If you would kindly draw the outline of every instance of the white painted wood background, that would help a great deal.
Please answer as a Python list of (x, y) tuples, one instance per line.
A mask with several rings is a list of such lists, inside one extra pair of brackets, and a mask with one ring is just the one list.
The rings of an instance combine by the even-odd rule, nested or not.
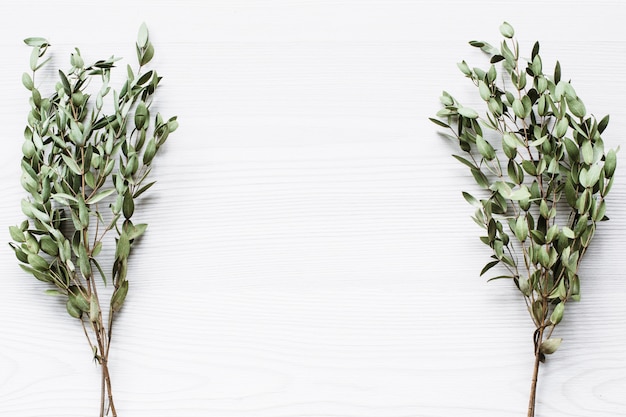
[[(56, 64), (64, 68), (73, 47), (80, 47), (87, 61), (118, 55), (133, 63), (135, 34), (142, 20), (148, 24), (156, 51), (153, 67), (164, 77), (157, 106), (166, 115), (179, 115), (180, 126), (158, 157), (153, 174), (158, 183), (136, 211), (151, 225), (131, 259), (131, 292), (115, 329), (111, 358), (113, 384), (119, 416), (286, 417), (494, 417), (525, 416), (532, 363), (531, 321), (510, 282), (487, 283), (477, 275), (491, 253), (482, 244), (460, 192), (475, 187), (464, 168), (450, 157), (455, 148), (441, 139), (427, 118), (437, 112), (443, 88), (469, 104), (478, 104), (472, 87), (455, 66), (463, 58), (478, 66), (486, 64), (481, 54), (466, 44), (471, 38), (499, 42), (498, 26), (504, 19), (512, 23), (526, 52), (539, 39), (546, 64), (558, 59), (591, 113), (612, 116), (604, 138), (610, 147), (625, 146), (626, 116), (626, 9), (621, 1), (527, 0), (523, 1), (281, 0), (75, 1), (10, 1), (0, 3), (0, 123), (2, 127), (0, 229), (8, 242), (8, 225), (21, 223), (20, 150), (28, 106), (20, 78), (28, 66), (29, 49), (21, 41), (30, 35), (49, 38)], [(571, 306), (558, 330), (564, 344), (541, 370), (537, 417), (626, 416), (626, 173), (621, 153), (608, 211), (611, 221), (601, 225), (582, 268), (582, 301)], [(78, 325), (55, 300), (43, 295), (44, 285), (22, 272), (7, 244), (0, 252), (0, 416), (95, 417), (99, 398), (99, 374)]]

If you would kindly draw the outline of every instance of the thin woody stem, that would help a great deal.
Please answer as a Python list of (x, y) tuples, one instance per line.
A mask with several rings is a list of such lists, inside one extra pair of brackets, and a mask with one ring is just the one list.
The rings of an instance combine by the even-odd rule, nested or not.
[(528, 413), (526, 417), (534, 417), (535, 415), (536, 394), (540, 363), (542, 361), (543, 354), (541, 351), (541, 347), (543, 340), (546, 327), (546, 323), (548, 319), (547, 315), (548, 313), (548, 300), (546, 295), (542, 295), (543, 315), (542, 313), (541, 321), (534, 335), (534, 351), (535, 357), (529, 399)]
[(530, 393), (527, 417), (534, 417), (535, 415), (536, 392), (537, 386), (541, 355), (539, 349), (543, 335), (543, 328), (538, 329), (538, 335), (535, 341), (535, 358)]

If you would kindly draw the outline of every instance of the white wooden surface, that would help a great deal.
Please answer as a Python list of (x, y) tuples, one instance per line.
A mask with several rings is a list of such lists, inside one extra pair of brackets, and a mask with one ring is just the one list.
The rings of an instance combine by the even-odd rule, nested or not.
[[(466, 44), (471, 38), (499, 42), (498, 25), (505, 19), (513, 24), (526, 51), (539, 38), (545, 61), (558, 59), (590, 111), (597, 115), (612, 114), (605, 140), (611, 146), (626, 145), (626, 76), (626, 11), (621, 1), (495, 1), (309, 0), (47, 1), (11, 1), (1, 3), (0, 123), (2, 127), (0, 229), (8, 242), (8, 225), (20, 223), (19, 157), (28, 105), (19, 78), (28, 65), (29, 49), (20, 42), (27, 36), (45, 36), (51, 41), (56, 64), (64, 66), (72, 47), (79, 46), (88, 61), (119, 54), (132, 63), (135, 33), (142, 20), (148, 23), (156, 50), (154, 66), (164, 78), (157, 106), (166, 115), (178, 114), (181, 125), (159, 156), (154, 173), (158, 183), (137, 210), (151, 226), (131, 260), (132, 291), (117, 324), (111, 356), (114, 388), (119, 416), (286, 417), (501, 417), (525, 415), (532, 361), (531, 322), (510, 282), (488, 284), (477, 274), (489, 257), (460, 192), (474, 188), (465, 169), (449, 156), (455, 150), (426, 119), (437, 111), (439, 94), (444, 88), (468, 104), (477, 103), (471, 86), (454, 65), (462, 59), (484, 66), (482, 55)], [(626, 171), (621, 160), (607, 215), (613, 219), (600, 227), (582, 270), (582, 302), (571, 306), (558, 331), (565, 343), (541, 370), (537, 416), (626, 416)], [(22, 272), (8, 246), (0, 252), (0, 416), (96, 416), (99, 375), (79, 327), (55, 300), (44, 296), (42, 284)]]

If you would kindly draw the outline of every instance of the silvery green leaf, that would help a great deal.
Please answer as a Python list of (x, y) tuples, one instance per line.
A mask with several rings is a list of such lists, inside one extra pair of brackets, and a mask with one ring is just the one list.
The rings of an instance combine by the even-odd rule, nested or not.
[(462, 157), (458, 155), (452, 155), (453, 157), (471, 169), (477, 169), (477, 166), (473, 163), (465, 158)]
[(478, 118), (478, 113), (474, 110), (470, 108), (466, 107), (459, 107), (458, 109), (458, 113), (462, 116), (470, 119), (474, 119)]
[(441, 127), (445, 128), (449, 128), (451, 127), (447, 124), (437, 119), (433, 118), (429, 118), (430, 121), (436, 124)]
[(74, 174), (79, 175), (79, 176), (83, 174), (82, 169), (78, 166), (77, 162), (70, 157), (65, 154), (62, 154), (61, 156), (65, 164)]
[(49, 224), (51, 220), (49, 215), (46, 213), (41, 211), (34, 207), (32, 207), (31, 211), (33, 216), (35, 218), (43, 223)]
[(29, 265), (33, 268), (38, 271), (47, 271), (50, 267), (47, 261), (42, 257), (36, 254), (32, 253), (27, 255), (27, 257)]
[(116, 243), (116, 252), (115, 257), (120, 260), (128, 258), (130, 251), (130, 243), (128, 235), (126, 233), (122, 233), (119, 237)]
[(537, 147), (541, 145), (548, 139), (548, 135), (545, 135), (540, 138), (529, 143), (529, 146), (533, 147)]
[(142, 129), (148, 121), (149, 115), (148, 109), (145, 103), (142, 101), (138, 103), (138, 104), (135, 110), (135, 114), (134, 119), (135, 125), (138, 130)]
[(95, 179), (94, 173), (90, 171), (86, 171), (84, 175), (84, 180), (87, 186), (93, 189), (95, 189), (96, 188)]
[(500, 195), (504, 198), (509, 198), (512, 192), (511, 188), (506, 182), (502, 181), (497, 181), (489, 188), (494, 191), (498, 191)]
[(586, 109), (584, 105), (580, 99), (578, 98), (574, 98), (570, 99), (569, 96), (566, 101), (567, 101), (567, 105), (571, 112), (576, 116), (580, 118), (583, 118), (586, 114)]
[(566, 150), (571, 162), (578, 162), (580, 159), (579, 149), (577, 144), (572, 140), (568, 138), (564, 138), (563, 140)]
[(519, 188), (511, 193), (508, 197), (511, 200), (522, 200), (529, 199), (531, 196), (529, 191), (527, 187), (524, 185)]
[(515, 226), (514, 233), (517, 238), (520, 242), (524, 242), (527, 238), (529, 233), (528, 225), (524, 216), (520, 215), (521, 216), (518, 216), (515, 222)]
[(514, 35), (514, 29), (509, 23), (505, 22), (500, 26), (500, 32), (504, 37), (508, 38), (512, 38)]
[(24, 43), (29, 46), (37, 48), (44, 48), (50, 45), (48, 41), (44, 38), (40, 37), (31, 37), (24, 39)]
[(562, 301), (556, 305), (550, 317), (550, 322), (556, 325), (557, 324), (561, 322), (563, 315), (565, 305)]
[(40, 239), (40, 245), (42, 250), (47, 254), (54, 257), (58, 255), (59, 251), (58, 245), (51, 237), (47, 235), (43, 235)]
[(138, 80), (136, 81), (136, 85), (142, 86), (152, 78), (155, 73), (153, 70), (151, 70), (140, 76)]
[(38, 60), (40, 56), (39, 53), (39, 49), (36, 48), (31, 51), (30, 60), (30, 68), (32, 71), (36, 71), (37, 70), (37, 66)]
[(475, 180), (480, 187), (485, 188), (489, 188), (489, 182), (487, 178), (483, 172), (479, 169), (477, 168), (473, 168), (472, 167), (471, 172)]
[(92, 273), (91, 269), (90, 260), (85, 247), (81, 244), (79, 247), (79, 268), (83, 276), (83, 277), (87, 278), (91, 277)]
[(610, 179), (613, 175), (615, 171), (616, 167), (616, 154), (615, 150), (611, 149), (607, 152), (607, 153), (605, 157), (604, 170), (605, 178)]
[(90, 303), (84, 295), (78, 290), (77, 289), (75, 293), (70, 291), (69, 298), (70, 302), (78, 309), (83, 312), (89, 312), (90, 308)]
[(128, 292), (128, 288), (129, 286), (128, 281), (123, 281), (121, 285), (115, 290), (111, 299), (111, 306), (112, 310), (116, 312), (120, 310), (122, 307)]
[[(100, 274), (104, 284), (106, 287), (107, 283), (106, 275), (104, 272), (98, 261), (94, 258), (91, 258), (91, 262), (95, 265), (97, 269)], [(94, 254), (94, 256), (98, 256), (96, 255)]]
[(87, 228), (89, 225), (89, 216), (90, 212), (86, 204), (82, 198), (81, 196), (78, 200), (78, 214), (79, 220), (83, 228)]
[(484, 140), (482, 136), (478, 135), (476, 138), (476, 142), (477, 148), (480, 154), (487, 160), (493, 160), (496, 156), (494, 148), (485, 140)]
[(71, 96), (72, 92), (72, 89), (69, 81), (67, 77), (63, 71), (59, 70), (58, 72), (64, 91), (67, 96)]
[(537, 168), (533, 162), (529, 160), (526, 160), (522, 161), (522, 167), (525, 172), (532, 176), (538, 175), (537, 174)]
[(488, 101), (491, 97), (491, 91), (490, 89), (484, 81), (480, 80), (479, 81), (479, 94), (480, 96), (483, 100)]
[(462, 73), (467, 76), (471, 76), (472, 74), (471, 70), (465, 61), (461, 61), (463, 62), (457, 63), (457, 66)]
[(145, 48), (148, 42), (149, 38), (149, 32), (147, 26), (144, 21), (141, 25), (138, 32), (137, 42), (137, 46), (140, 48)]
[(595, 209), (593, 213), (592, 212), (594, 221), (599, 222), (604, 220), (605, 219), (606, 209), (606, 202), (603, 198), (595, 207)]
[(609, 115), (607, 115), (599, 122), (598, 127), (598, 131), (601, 135), (602, 134), (608, 125), (609, 121)]
[(515, 115), (518, 117), (523, 119), (525, 116), (525, 111), (524, 106), (521, 100), (516, 98), (513, 102), (512, 107)]
[(154, 50), (153, 45), (149, 43), (146, 48), (144, 52), (141, 55), (139, 62), (141, 66), (145, 65), (151, 61), (154, 55)]
[(128, 191), (124, 196), (123, 202), (122, 209), (123, 214), (126, 219), (130, 219), (132, 216), (134, 212), (134, 203), (132, 194)]
[(23, 73), (22, 78), (22, 82), (25, 88), (30, 91), (31, 90), (33, 89), (34, 85), (33, 81), (31, 77), (28, 73)]
[(179, 126), (179, 124), (176, 116), (174, 116), (169, 119), (167, 123), (168, 131), (169, 133), (173, 133)]
[(137, 238), (143, 234), (147, 228), (148, 224), (141, 224), (133, 225), (132, 229), (129, 233), (129, 240), (132, 240)]
[[(586, 175), (587, 185), (583, 184), (581, 180), (581, 185), (585, 186), (586, 187), (592, 187), (599, 181), (602, 169), (601, 165), (594, 164), (587, 170)], [(583, 168), (583, 170), (581, 170), (581, 174), (585, 169)]]
[(484, 275), (487, 272), (492, 268), (497, 265), (500, 261), (499, 260), (495, 260), (486, 264), (483, 268), (480, 273), (480, 276)]
[(80, 318), (82, 315), (82, 311), (73, 303), (69, 299), (66, 303), (66, 308), (69, 315), (74, 318)]
[(481, 206), (478, 200), (470, 194), (466, 192), (462, 192), (462, 194), (465, 200), (470, 204), (475, 207), (481, 207)]
[(550, 338), (548, 339), (543, 341), (540, 346), (540, 352), (544, 354), (551, 354), (557, 351), (560, 345), (561, 345), (562, 339), (560, 338)]
[(100, 312), (96, 297), (91, 297), (90, 303), (89, 314), (89, 318), (92, 323), (96, 323), (98, 321), (98, 317)]
[(85, 202), (88, 204), (95, 204), (114, 193), (115, 189), (111, 188), (113, 189), (110, 189), (102, 190), (97, 193), (91, 197)]
[[(559, 234), (559, 228), (557, 224), (553, 224), (547, 231), (546, 234), (546, 242), (549, 243), (553, 242), (558, 236)], [(547, 218), (551, 218), (550, 213)]]
[(71, 195), (63, 193), (56, 193), (51, 195), (51, 198), (55, 200), (61, 204), (68, 206), (70, 205), (70, 201), (74, 203), (78, 203), (78, 199), (75, 197)]
[(594, 160), (594, 156), (593, 147), (590, 140), (585, 140), (587, 141), (584, 141), (580, 149), (583, 159), (583, 160), (586, 164), (590, 165), (592, 164)]
[(11, 237), (14, 241), (19, 242), (25, 242), (25, 236), (22, 230), (16, 226), (10, 226), (9, 228)]
[(564, 226), (561, 231), (562, 231), (563, 235), (570, 239), (575, 239), (576, 236), (575, 235), (573, 231), (573, 230), (566, 226)]
[(91, 255), (92, 259), (98, 256), (100, 253), (102, 249), (102, 241), (98, 241), (93, 247), (91, 251)]

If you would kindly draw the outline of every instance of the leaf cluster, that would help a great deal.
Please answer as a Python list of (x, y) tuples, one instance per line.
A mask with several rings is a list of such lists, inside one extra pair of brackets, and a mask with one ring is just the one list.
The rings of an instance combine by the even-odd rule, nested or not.
[(616, 150), (606, 150), (601, 136), (608, 124), (608, 115), (599, 121), (587, 112), (585, 105), (570, 82), (563, 79), (559, 62), (548, 75), (543, 65), (538, 42), (533, 45), (529, 60), (520, 59), (520, 49), (512, 25), (505, 23), (499, 28), (503, 38), (498, 48), (483, 41), (471, 41), (471, 45), (484, 51), (491, 59), (488, 68), (472, 68), (464, 61), (458, 64), (460, 71), (474, 84), (486, 108), (483, 117), (474, 109), (462, 105), (451, 95), (444, 91), (441, 97), (442, 108), (431, 121), (447, 130), (463, 153), (453, 156), (468, 168), (485, 197), (479, 198), (464, 191), (463, 196), (475, 209), (473, 219), (486, 233), (479, 239), (493, 250), (492, 258), (481, 271), (481, 275), (497, 265), (503, 266), (509, 273), (491, 279), (510, 278), (522, 294), (536, 328), (535, 347), (538, 355), (553, 353), (560, 343), (560, 339), (550, 339), (554, 327), (562, 320), (566, 302), (580, 299), (579, 266), (595, 232), (597, 223), (606, 220), (606, 197), (612, 187), (616, 165)]
[[(146, 26), (142, 25), (137, 39), (138, 71), (127, 66), (127, 77), (119, 92), (109, 86), (110, 76), (118, 59), (113, 56), (86, 66), (78, 48), (70, 56), (71, 67), (68, 71), (58, 70), (58, 79), (51, 94), (45, 98), (36, 85), (36, 76), (49, 59), (43, 59), (50, 44), (44, 38), (27, 38), (24, 43), (33, 48), (30, 60), (31, 73), (23, 73), (22, 83), (30, 93), (30, 108), (24, 133), (21, 183), (29, 196), (21, 201), (21, 207), (26, 219), (18, 226), (10, 226), (11, 246), (22, 268), (36, 278), (55, 286), (48, 293), (65, 296), (68, 314), (81, 320), (87, 316), (93, 324), (102, 316), (95, 278), (96, 272), (105, 284), (110, 280), (115, 287), (110, 302), (111, 311), (118, 311), (123, 305), (128, 289), (127, 264), (133, 242), (146, 230), (147, 224), (132, 224), (136, 199), (155, 183), (147, 181), (154, 156), (177, 126), (176, 116), (165, 121), (159, 113), (150, 118), (150, 104), (161, 79), (154, 70), (143, 72), (143, 66), (151, 61), (154, 51)], [(115, 235), (115, 257), (111, 274), (104, 272), (99, 258), (106, 235)], [(100, 88), (93, 94), (87, 90), (99, 81)], [(105, 113), (105, 100), (112, 104), (112, 113)]]
[[(128, 261), (134, 243), (146, 230), (148, 224), (134, 224), (131, 219), (135, 213), (135, 201), (155, 183), (148, 180), (154, 157), (178, 125), (176, 116), (166, 120), (158, 113), (151, 115), (152, 100), (161, 80), (156, 71), (143, 68), (152, 60), (155, 52), (144, 23), (139, 30), (136, 45), (138, 69), (127, 66), (125, 80), (118, 91), (110, 86), (111, 74), (119, 60), (113, 56), (86, 66), (78, 47), (70, 54), (70, 70), (58, 70), (58, 78), (51, 93), (44, 96), (37, 86), (39, 71), (50, 59), (45, 57), (50, 44), (43, 38), (28, 38), (24, 42), (33, 49), (30, 58), (30, 73), (23, 73), (22, 83), (30, 93), (30, 108), (24, 133), (21, 183), (28, 196), (22, 200), (21, 207), (26, 219), (18, 226), (10, 226), (11, 246), (23, 270), (52, 286), (47, 293), (64, 297), (68, 314), (80, 320), (95, 358), (102, 366), (103, 385), (100, 416), (104, 415), (104, 393), (109, 393), (109, 407), (115, 415), (107, 364), (114, 313), (122, 308), (129, 289), (127, 277)], [(98, 293), (99, 282), (113, 284), (108, 309), (108, 329), (103, 319), (102, 292)], [(103, 245), (106, 241), (114, 243), (115, 249), (111, 271), (106, 273), (102, 266)]]

